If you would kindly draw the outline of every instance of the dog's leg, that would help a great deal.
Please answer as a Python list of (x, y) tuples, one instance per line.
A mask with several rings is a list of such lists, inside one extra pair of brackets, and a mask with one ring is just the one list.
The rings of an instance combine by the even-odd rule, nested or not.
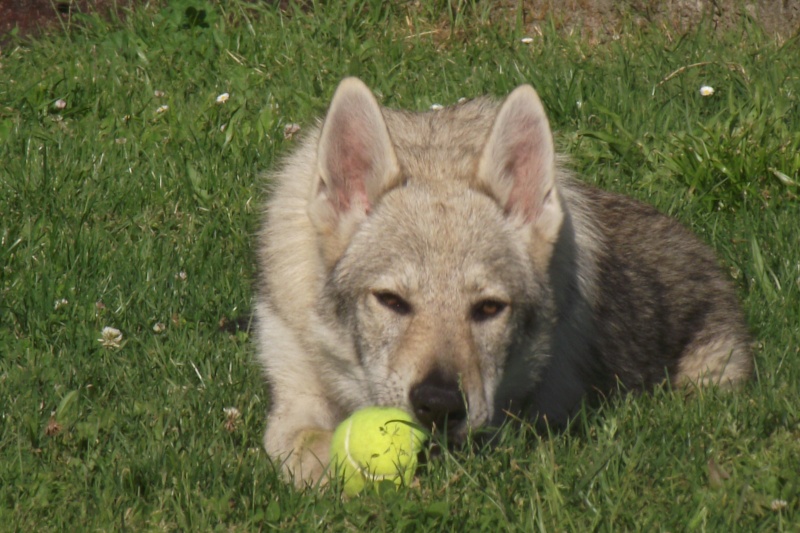
[(264, 365), (271, 387), (271, 405), (264, 440), (265, 449), (272, 460), (280, 462), (284, 476), (299, 486), (326, 482), (325, 475), (330, 459), (329, 451), (332, 431), (336, 424), (336, 407), (327, 396), (318, 376), (319, 370), (312, 357), (297, 340), (295, 334), (267, 305), (262, 303), (257, 308), (258, 356)]

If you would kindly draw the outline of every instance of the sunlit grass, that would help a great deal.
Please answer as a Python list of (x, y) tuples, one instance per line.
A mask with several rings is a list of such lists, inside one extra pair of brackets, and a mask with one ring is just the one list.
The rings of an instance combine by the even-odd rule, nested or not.
[[(443, 2), (414, 4), (359, 2), (281, 11), (252, 4), (184, 0), (163, 8), (142, 6), (121, 22), (87, 16), (71, 31), (7, 46), (0, 59), (0, 528), (26, 531), (140, 529), (192, 530), (289, 528), (432, 530), (796, 530), (800, 521), (800, 208), (800, 86), (797, 41), (776, 44), (752, 27), (722, 35), (704, 27), (679, 38), (635, 29), (597, 46), (551, 31), (524, 36), (516, 19), (498, 21), (481, 2), (457, 13), (441, 9)], [(681, 219), (716, 249), (739, 289), (756, 341), (758, 380), (734, 396), (709, 392), (689, 399), (667, 392), (616, 400), (576, 421), (571, 432), (542, 440), (526, 427), (504, 432), (495, 449), (450, 454), (421, 468), (418, 488), (381, 497), (370, 494), (344, 503), (333, 491), (297, 493), (282, 482), (260, 447), (268, 398), (246, 334), (229, 326), (249, 313), (256, 267), (252, 246), (266, 185), (257, 178), (323, 110), (338, 81), (347, 74), (362, 77), (386, 105), (420, 110), (487, 93), (501, 96), (523, 82), (536, 86), (550, 115), (558, 145), (584, 180), (638, 197)]]

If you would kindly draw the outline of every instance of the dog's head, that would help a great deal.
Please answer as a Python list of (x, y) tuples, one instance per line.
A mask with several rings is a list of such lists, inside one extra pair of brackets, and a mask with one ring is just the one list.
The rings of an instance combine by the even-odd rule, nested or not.
[[(469, 427), (477, 427), (492, 419), (498, 409), (499, 383), (531, 387), (539, 364), (537, 346), (551, 311), (547, 268), (564, 216), (555, 177), (555, 158), (549, 125), (538, 96), (530, 86), (518, 87), (500, 106), (466, 107), (464, 113), (486, 115), (485, 120), (458, 121), (458, 108), (447, 111), (454, 119), (421, 115), (385, 115), (366, 85), (353, 78), (344, 80), (336, 92), (320, 133), (317, 155), (318, 177), (309, 196), (308, 213), (317, 231), (328, 274), (323, 304), (351, 336), (367, 383), (363, 383), (365, 402), (402, 407), (414, 413), (420, 422), (446, 431), (455, 442), (464, 438)], [(521, 373), (520, 379), (509, 379), (509, 373)]]

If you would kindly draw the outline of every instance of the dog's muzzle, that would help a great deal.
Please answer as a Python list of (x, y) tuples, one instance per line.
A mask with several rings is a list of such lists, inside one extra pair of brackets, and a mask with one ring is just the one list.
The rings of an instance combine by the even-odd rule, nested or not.
[(440, 372), (432, 372), (421, 381), (414, 385), (410, 390), (409, 397), (415, 416), (420, 423), (430, 428), (433, 433), (441, 432), (449, 444), (458, 444), (463, 441), (465, 432), (468, 413), (468, 406), (457, 380), (448, 378)]

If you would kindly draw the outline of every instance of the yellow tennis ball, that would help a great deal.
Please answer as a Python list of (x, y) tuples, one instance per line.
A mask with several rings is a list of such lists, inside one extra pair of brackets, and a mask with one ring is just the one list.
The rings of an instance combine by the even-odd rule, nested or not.
[(369, 407), (357, 411), (339, 425), (334, 432), (331, 447), (332, 464), (338, 477), (344, 484), (344, 493), (348, 496), (354, 496), (360, 492), (369, 484), (387, 480), (393, 481), (397, 486), (410, 484), (417, 466), (417, 455), (420, 451), (425, 440), (425, 435), (414, 423), (410, 415), (404, 411), (396, 408), (382, 407)]

